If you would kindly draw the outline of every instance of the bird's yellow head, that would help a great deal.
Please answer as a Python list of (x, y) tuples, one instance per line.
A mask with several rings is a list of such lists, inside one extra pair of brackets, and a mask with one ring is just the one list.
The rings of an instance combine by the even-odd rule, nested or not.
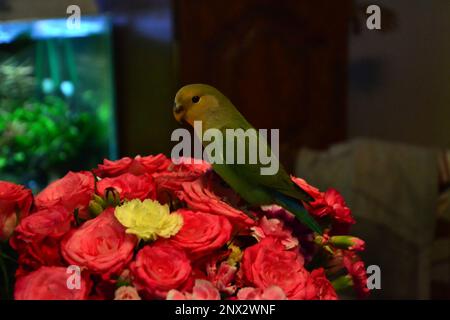
[(183, 87), (176, 93), (173, 110), (173, 113), (176, 120), (181, 123), (184, 121), (192, 125), (194, 121), (203, 121), (210, 117), (220, 113), (222, 102), (227, 98), (213, 87), (205, 84), (191, 84)]

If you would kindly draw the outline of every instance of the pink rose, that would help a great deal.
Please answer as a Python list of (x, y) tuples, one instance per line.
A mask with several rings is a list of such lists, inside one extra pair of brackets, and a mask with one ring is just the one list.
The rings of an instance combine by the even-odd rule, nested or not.
[(172, 162), (162, 154), (159, 154), (155, 156), (148, 156), (144, 157), (138, 156), (132, 159), (133, 158), (126, 157), (116, 161), (112, 161), (105, 159), (103, 163), (98, 166), (98, 168), (93, 171), (96, 175), (103, 178), (108, 177), (115, 177), (121, 175), (125, 173), (130, 173), (134, 175), (142, 175), (147, 173), (150, 174), (163, 171), (167, 169)]
[(16, 229), (16, 232), (10, 240), (11, 245), (19, 254), (19, 264), (21, 268), (25, 267), (35, 269), (43, 265), (60, 265), (62, 261), (60, 253), (60, 240), (71, 228), (71, 223), (73, 220), (73, 214), (64, 207), (60, 205), (56, 205), (50, 208), (38, 211), (22, 220)]
[(127, 199), (129, 200), (137, 198), (143, 200), (148, 198), (155, 199), (156, 195), (155, 185), (150, 175), (145, 174), (140, 176), (136, 176), (130, 173), (126, 173), (119, 176), (111, 178), (105, 178), (101, 180), (97, 183), (97, 194), (104, 197), (106, 189), (113, 188), (119, 193), (121, 201)]
[(25, 189), (23, 186), (4, 181), (0, 181), (0, 241), (8, 239), (13, 232), (20, 219), (28, 215), (33, 201), (31, 190)]
[(141, 298), (135, 288), (130, 286), (121, 286), (115, 291), (115, 295), (114, 300), (141, 300)]
[(232, 226), (228, 220), (228, 219), (223, 216), (214, 215), (202, 212), (183, 209), (176, 211), (183, 216), (183, 225), (179, 232), (169, 240), (186, 250), (189, 256), (196, 257), (202, 256), (220, 248), (228, 242), (231, 238)]
[(183, 293), (177, 290), (173, 289), (168, 292), (166, 299), (169, 300), (220, 300), (220, 294), (216, 287), (210, 282), (206, 280), (202, 279), (197, 279), (191, 293)]
[(158, 241), (152, 244), (147, 245), (138, 252), (136, 259), (131, 265), (131, 270), (133, 274), (135, 287), (150, 297), (165, 299), (168, 292), (172, 289), (181, 289), (189, 279), (192, 270), (190, 262), (183, 250), (174, 244), (166, 241)]
[(231, 222), (240, 226), (252, 226), (256, 222), (243, 212), (231, 206), (219, 198), (218, 196), (208, 189), (203, 180), (200, 178), (193, 182), (187, 182), (182, 184), (183, 191), (177, 192), (179, 199), (186, 202), (190, 209), (214, 214), (226, 216)]
[(70, 172), (60, 179), (55, 181), (48, 186), (36, 196), (36, 206), (41, 209), (51, 207), (58, 204), (62, 205), (68, 210), (73, 213), (76, 208), (80, 211), (78, 213), (81, 218), (88, 218), (88, 205), (94, 193), (95, 178), (92, 173), (85, 171), (80, 172)]
[(284, 292), (280, 287), (276, 286), (270, 286), (264, 289), (257, 288), (247, 287), (240, 289), (237, 295), (237, 300), (286, 300), (287, 298)]
[(125, 233), (125, 228), (118, 222), (114, 216), (114, 208), (108, 208), (96, 218), (86, 222), (79, 228), (66, 235), (61, 244), (61, 249), (64, 259), (71, 264), (80, 266), (87, 269), (93, 273), (101, 274), (105, 279), (112, 274), (120, 273), (133, 257), (133, 252), (137, 242), (137, 238), (133, 235)]
[(315, 288), (315, 295), (313, 299), (322, 300), (337, 300), (338, 298), (336, 293), (332, 285), (326, 276), (323, 268), (312, 270), (311, 275), (311, 280)]
[(48, 267), (44, 266), (32, 272), (25, 276), (17, 278), (15, 286), (14, 294), (15, 300), (82, 300), (87, 299), (91, 285), (89, 278), (81, 273), (80, 287), (78, 288), (69, 289), (68, 284), (69, 277), (73, 277), (74, 274), (67, 273), (67, 269), (64, 267)]
[(236, 276), (237, 268), (231, 265), (225, 261), (221, 262), (217, 269), (217, 262), (215, 258), (211, 261), (206, 264), (207, 279), (221, 292), (223, 292), (229, 295), (233, 294), (236, 290), (236, 285), (232, 283), (234, 282)]
[(250, 284), (262, 289), (275, 285), (281, 288), (289, 299), (306, 299), (313, 294), (315, 289), (308, 280), (310, 275), (303, 265), (304, 261), (298, 250), (286, 250), (279, 242), (272, 238), (266, 237), (260, 242), (248, 248), (244, 251), (243, 259), (241, 265), (245, 280)]
[(266, 237), (271, 237), (280, 241), (286, 249), (291, 249), (298, 246), (298, 239), (292, 236), (292, 232), (284, 227), (284, 223), (278, 219), (268, 219), (264, 216), (259, 220), (259, 225), (251, 228), (253, 232), (253, 236), (259, 241)]

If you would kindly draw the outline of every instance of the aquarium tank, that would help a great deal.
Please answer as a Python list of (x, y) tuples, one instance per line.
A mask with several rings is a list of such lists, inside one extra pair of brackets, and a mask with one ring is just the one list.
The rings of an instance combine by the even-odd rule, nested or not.
[(81, 170), (93, 167), (105, 158), (117, 158), (115, 123), (111, 36), (111, 22), (106, 16), (83, 17), (78, 28), (69, 28), (66, 19), (0, 22), (0, 179), (19, 183), (38, 191), (51, 181), (63, 175), (69, 170)]

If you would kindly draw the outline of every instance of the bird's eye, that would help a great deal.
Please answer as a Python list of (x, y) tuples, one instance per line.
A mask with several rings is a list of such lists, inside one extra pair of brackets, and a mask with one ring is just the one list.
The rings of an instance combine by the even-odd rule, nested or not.
[(193, 96), (192, 99), (193, 104), (194, 103), (198, 103), (200, 99), (200, 97), (198, 96)]

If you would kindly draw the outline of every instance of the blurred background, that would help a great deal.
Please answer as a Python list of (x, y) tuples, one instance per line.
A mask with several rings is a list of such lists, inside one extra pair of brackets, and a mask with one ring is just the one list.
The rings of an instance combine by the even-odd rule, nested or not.
[[(280, 159), (291, 171), (323, 189), (336, 188), (344, 195), (358, 222), (353, 232), (367, 241), (366, 263), (381, 266), (381, 288), (372, 293), (372, 299), (449, 299), (450, 293), (450, 0), (345, 0), (337, 1), (315, 0), (127, 0), (0, 0), (0, 179), (22, 183), (36, 191), (69, 170), (89, 169), (106, 158), (163, 153), (170, 155), (172, 130), (178, 127), (171, 112), (174, 94), (184, 84), (202, 82), (216, 86), (232, 100), (256, 128), (280, 128)], [(367, 27), (368, 5), (378, 5), (381, 11), (381, 30), (371, 30)], [(81, 12), (80, 28), (70, 28), (67, 23), (69, 5), (77, 5)]]

